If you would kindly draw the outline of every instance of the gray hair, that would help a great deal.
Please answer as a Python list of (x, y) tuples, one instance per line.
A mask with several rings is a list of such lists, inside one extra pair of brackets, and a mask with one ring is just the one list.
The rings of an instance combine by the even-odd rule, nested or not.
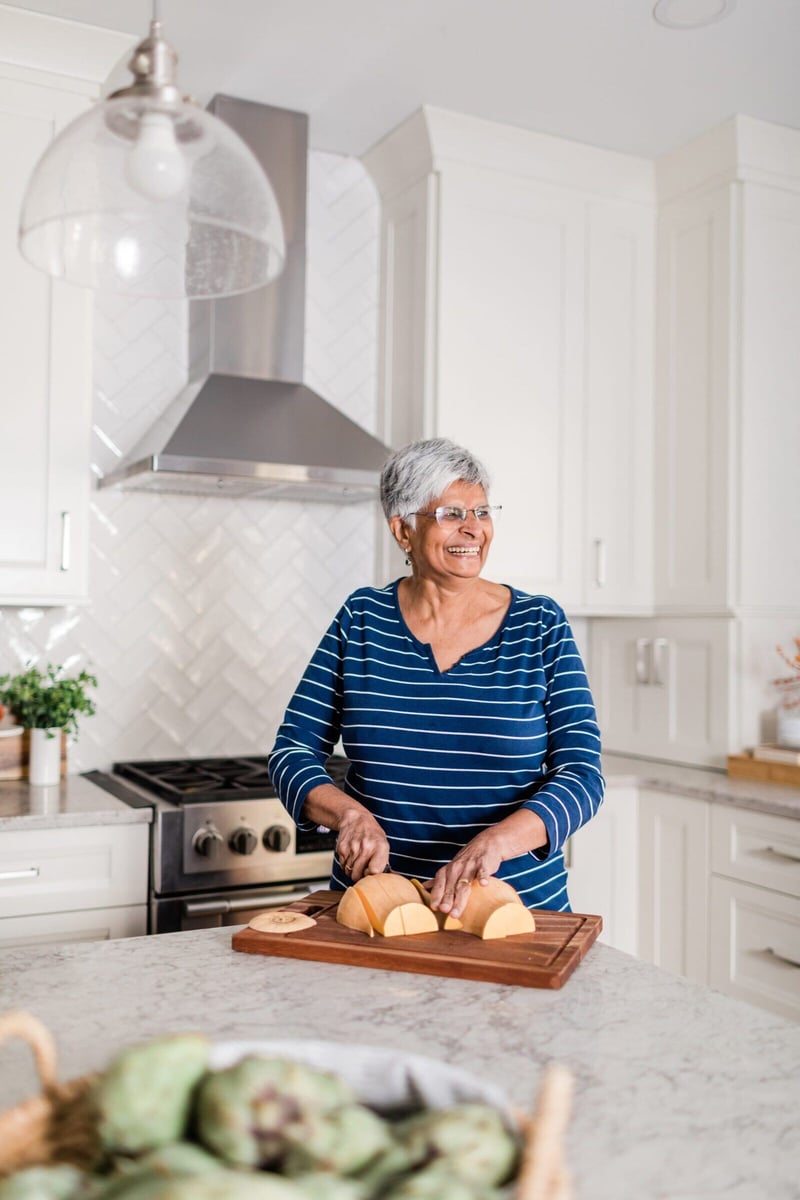
[(412, 528), (416, 527), (415, 512), (426, 508), (433, 499), (439, 496), (457, 479), (472, 485), (482, 486), (488, 498), (490, 483), (488, 472), (482, 463), (468, 451), (446, 438), (434, 438), (413, 442), (392, 453), (382, 468), (380, 483), (381, 505), (388, 521), (395, 516), (405, 517)]

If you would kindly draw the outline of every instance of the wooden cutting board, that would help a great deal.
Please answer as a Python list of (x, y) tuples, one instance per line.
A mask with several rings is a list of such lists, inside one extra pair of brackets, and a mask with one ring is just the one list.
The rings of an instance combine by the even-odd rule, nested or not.
[(535, 910), (536, 931), (501, 939), (484, 941), (463, 931), (448, 931), (387, 938), (367, 935), (336, 923), (336, 912), (341, 893), (321, 890), (286, 907), (315, 918), (316, 926), (286, 934), (265, 933), (248, 928), (237, 931), (232, 938), (233, 949), (240, 952), (342, 964), (538, 988), (559, 989), (570, 976), (602, 930), (601, 916)]

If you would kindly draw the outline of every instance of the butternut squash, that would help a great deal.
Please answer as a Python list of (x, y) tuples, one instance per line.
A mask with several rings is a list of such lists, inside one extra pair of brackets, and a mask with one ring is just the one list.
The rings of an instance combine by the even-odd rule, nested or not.
[(373, 937), (374, 930), (369, 917), (360, 896), (354, 887), (349, 887), (344, 893), (338, 904), (336, 917), (337, 922)]
[(492, 877), (486, 885), (474, 880), (470, 885), (470, 892), (466, 906), (460, 917), (462, 928), (467, 932), (486, 940), (535, 931), (535, 922), (532, 912), (523, 905), (515, 889), (503, 881)]
[(430, 894), (421, 882), (415, 879), (410, 880), (418, 891), (423, 902), (434, 914), (437, 920), (438, 928), (446, 930), (458, 930), (462, 928), (462, 924), (461, 920), (443, 912), (431, 909), (431, 901)]
[(337, 921), (343, 924), (369, 934), (376, 932), (386, 937), (438, 931), (438, 924), (432, 911), (423, 904), (417, 890), (410, 881), (399, 875), (385, 874), (365, 876), (345, 892), (337, 910)]

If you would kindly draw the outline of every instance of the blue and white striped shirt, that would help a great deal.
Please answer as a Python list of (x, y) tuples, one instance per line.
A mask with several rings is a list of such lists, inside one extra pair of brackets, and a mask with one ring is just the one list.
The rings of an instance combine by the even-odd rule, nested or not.
[[(343, 789), (373, 813), (389, 839), (391, 869), (405, 876), (429, 879), (478, 833), (525, 806), (543, 819), (548, 835), (548, 846), (502, 863), (496, 875), (512, 884), (528, 907), (569, 911), (562, 844), (596, 813), (603, 796), (599, 731), (584, 668), (563, 610), (552, 599), (512, 590), (511, 604), (496, 634), (444, 672), (439, 670), (430, 647), (414, 638), (399, 609), (396, 581), (382, 589), (367, 587), (355, 591), (341, 608), (317, 648), (286, 711), (270, 758), (270, 774), (278, 795), (295, 821), (306, 829), (315, 826), (301, 818), (305, 797), (314, 786), (332, 782), (323, 766), (341, 734), (344, 751), (351, 763)], [(341, 890), (351, 883), (336, 859), (330, 887)]]

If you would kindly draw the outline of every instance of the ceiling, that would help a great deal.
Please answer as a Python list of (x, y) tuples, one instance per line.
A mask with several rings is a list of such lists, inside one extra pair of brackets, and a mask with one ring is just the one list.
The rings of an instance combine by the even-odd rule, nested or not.
[[(729, 16), (703, 28), (675, 30), (656, 24), (651, 14), (655, 0), (160, 0), (163, 33), (179, 52), (179, 84), (204, 104), (216, 91), (310, 113), (310, 139), (314, 148), (360, 155), (421, 105), (428, 104), (626, 152), (650, 156), (667, 152), (737, 112), (800, 128), (800, 2), (796, 0), (736, 0)], [(144, 36), (152, 11), (152, 0), (13, 0), (19, 7)], [(708, 11), (710, 0), (674, 0), (685, 8), (694, 3)], [(131, 77), (122, 68), (112, 76), (117, 87)]]

